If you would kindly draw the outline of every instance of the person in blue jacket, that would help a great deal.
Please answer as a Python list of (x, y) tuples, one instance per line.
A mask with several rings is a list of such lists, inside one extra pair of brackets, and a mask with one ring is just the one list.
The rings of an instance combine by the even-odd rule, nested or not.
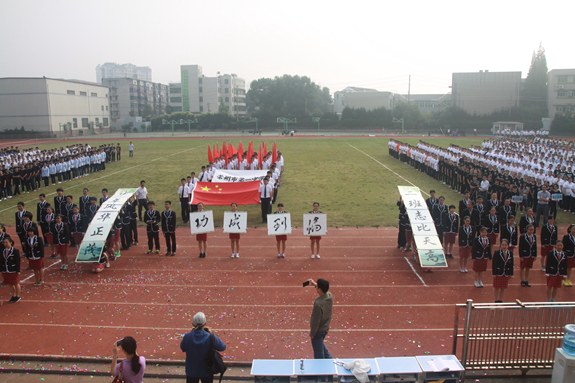
[[(192, 331), (184, 335), (180, 345), (181, 350), (186, 353), (186, 369), (187, 383), (197, 383), (201, 380), (202, 383), (213, 383), (213, 376), (208, 373), (205, 368), (205, 364), (210, 348), (210, 336), (214, 332), (206, 326), (206, 317), (203, 312), (199, 312), (194, 315), (192, 323), (194, 327)], [(225, 351), (226, 345), (214, 333), (214, 348), (218, 351)]]

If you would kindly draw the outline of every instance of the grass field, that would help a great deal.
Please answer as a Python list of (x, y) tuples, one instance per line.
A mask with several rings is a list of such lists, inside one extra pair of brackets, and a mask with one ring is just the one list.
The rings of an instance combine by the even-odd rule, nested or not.
[[(291, 212), (293, 226), (301, 226), (302, 214), (311, 210), (313, 201), (321, 202), (320, 210), (328, 214), (328, 225), (333, 226), (383, 226), (396, 225), (398, 212), (396, 205), (398, 196), (397, 185), (407, 185), (409, 180), (425, 192), (435, 188), (437, 195), (445, 195), (447, 204), (456, 203), (461, 197), (450, 189), (407, 165), (400, 163), (388, 155), (387, 138), (286, 138), (277, 140), (278, 148), (284, 155), (285, 167), (283, 182), (278, 195), (278, 202), (284, 203), (286, 211)], [(181, 139), (174, 140), (149, 140), (135, 141), (135, 157), (128, 158), (127, 142), (123, 142), (124, 155), (122, 161), (109, 164), (106, 171), (68, 182), (42, 189), (51, 203), (57, 186), (64, 188), (66, 194), (73, 194), (76, 203), (82, 194), (83, 187), (89, 187), (90, 195), (101, 196), (101, 189), (105, 187), (112, 193), (120, 187), (138, 187), (141, 179), (146, 180), (150, 198), (156, 202), (158, 209), (163, 210), (163, 201), (170, 199), (181, 223), (177, 189), (180, 185), (180, 179), (194, 171), (198, 174), (207, 161), (207, 144), (222, 143), (213, 139)], [(30, 193), (0, 202), (0, 221), (13, 226), (17, 201), (24, 201), (31, 212), (36, 213), (37, 193)], [(470, 138), (433, 138), (423, 137), (425, 141), (446, 147), (452, 142), (465, 147), (481, 143), (482, 139)], [(240, 211), (248, 211), (248, 223), (253, 226), (261, 226), (261, 214), (259, 205), (240, 206)], [(226, 207), (206, 207), (213, 210), (216, 223), (221, 222)], [(571, 216), (561, 212), (558, 218), (560, 224), (571, 224)], [(40, 149), (54, 148), (55, 143), (39, 145)], [(420, 138), (403, 139), (404, 141), (415, 145)], [(92, 146), (115, 141), (90, 141)], [(268, 148), (272, 148), (273, 140), (267, 140)], [(256, 148), (262, 140), (253, 139)], [(243, 139), (244, 147), (251, 138)], [(234, 139), (233, 144), (237, 146), (238, 140)]]

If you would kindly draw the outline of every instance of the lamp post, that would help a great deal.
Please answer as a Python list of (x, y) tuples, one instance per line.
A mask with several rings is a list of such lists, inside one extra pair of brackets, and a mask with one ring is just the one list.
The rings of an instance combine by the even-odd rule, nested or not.
[(162, 122), (163, 125), (170, 124), (172, 127), (172, 136), (174, 136), (174, 125), (176, 124), (180, 124), (182, 120), (178, 121), (173, 120), (171, 121), (170, 121), (163, 119)]
[(180, 125), (181, 124), (187, 123), (189, 128), (189, 135), (191, 135), (191, 124), (194, 123), (198, 123), (198, 121), (197, 119), (191, 120), (185, 120), (181, 119), (180, 121)]
[(258, 133), (258, 118), (250, 118), (250, 121), (253, 122), (255, 121), (256, 125), (256, 129), (255, 130), (254, 135), (257, 135)]
[(404, 119), (402, 118), (400, 119), (392, 118), (392, 122), (395, 123), (401, 123), (402, 127), (402, 135), (404, 132)]
[(61, 140), (62, 136), (62, 126), (65, 125), (67, 124), (65, 124), (59, 123), (59, 137)]
[(284, 134), (287, 133), (288, 127), (290, 123), (296, 123), (297, 121), (297, 119), (295, 118), (291, 119), (283, 117), (278, 117), (277, 119), (277, 123), (283, 123), (284, 125)]
[(318, 134), (320, 131), (320, 119), (322, 118), (318, 117), (313, 117), (312, 120), (313, 122), (317, 122), (318, 124)]

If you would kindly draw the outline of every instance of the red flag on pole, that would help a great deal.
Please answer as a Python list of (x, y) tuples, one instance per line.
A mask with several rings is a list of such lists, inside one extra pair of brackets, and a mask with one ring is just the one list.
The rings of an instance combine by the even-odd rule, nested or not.
[(225, 141), (222, 146), (222, 154), (224, 155), (225, 159), (225, 164), (227, 167), (228, 161), (228, 154), (227, 149)]
[(274, 141), (272, 152), (272, 163), (275, 163), (277, 159), (277, 150), (276, 141)]
[(220, 155), (219, 150), (218, 152), (217, 146), (218, 145), (214, 144), (214, 156), (216, 160), (219, 159)]
[(208, 144), (208, 161), (209, 163), (213, 162), (213, 158), (210, 146)]
[(242, 156), (243, 156), (244, 152), (243, 146), (241, 141), (240, 140), (238, 147), (238, 157), (240, 157), (240, 161)]
[(262, 150), (261, 143), (259, 148), (258, 163), (258, 168), (261, 169), (262, 169)]
[(251, 142), (248, 145), (247, 158), (248, 162), (249, 170), (251, 170), (251, 165), (252, 157), (254, 153), (253, 148), (253, 142), (249, 141)]
[(267, 148), (267, 144), (264, 140), (263, 145), (263, 154), (264, 156), (267, 155), (268, 151)]
[(192, 200), (191, 204), (197, 204), (201, 201), (204, 205), (221, 206), (229, 206), (233, 201), (239, 205), (260, 204), (259, 191), (260, 181), (250, 181), (248, 182), (232, 182), (226, 183), (202, 182), (198, 182), (192, 193)]

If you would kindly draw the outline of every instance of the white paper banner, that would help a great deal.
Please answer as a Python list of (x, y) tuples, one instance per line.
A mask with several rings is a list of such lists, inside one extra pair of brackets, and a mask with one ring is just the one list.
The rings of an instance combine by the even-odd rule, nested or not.
[(290, 213), (285, 213), (281, 214), (269, 214), (267, 217), (268, 235), (272, 236), (275, 235), (282, 235), (291, 234), (291, 217)]
[(212, 211), (204, 211), (198, 212), (190, 213), (190, 221), (191, 233), (192, 235), (205, 233), (214, 232), (214, 228), (213, 213)]
[(118, 189), (115, 194), (104, 203), (97, 212), (87, 229), (83, 240), (80, 246), (76, 260), (76, 262), (81, 263), (96, 262), (100, 259), (106, 240), (119, 212), (126, 201), (135, 193), (137, 189)]
[(247, 233), (247, 212), (241, 212), (235, 211), (237, 212), (226, 211), (225, 213), (224, 211), (223, 230), (224, 233)]
[(212, 182), (218, 182), (222, 183), (227, 182), (243, 182), (261, 180), (267, 175), (267, 170), (221, 170), (219, 169), (215, 171)]
[(327, 235), (327, 218), (326, 214), (303, 214), (303, 230), (304, 236), (320, 236)]

